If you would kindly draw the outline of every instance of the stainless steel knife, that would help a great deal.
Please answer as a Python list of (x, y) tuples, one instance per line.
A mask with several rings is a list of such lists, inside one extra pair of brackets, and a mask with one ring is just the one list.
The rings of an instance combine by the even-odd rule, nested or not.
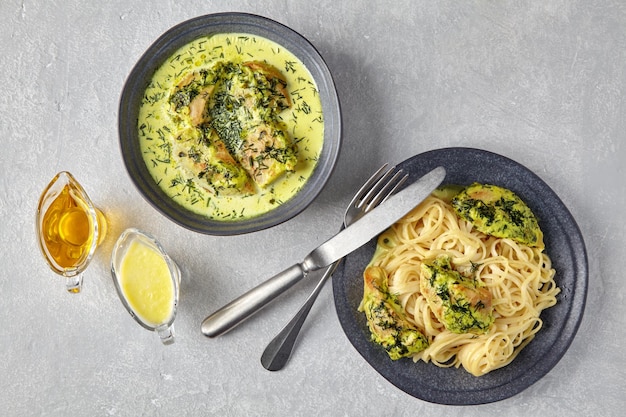
[(446, 171), (442, 166), (431, 171), (409, 186), (392, 196), (386, 201), (318, 247), (308, 254), (301, 263), (295, 264), (239, 297), (210, 315), (202, 323), (201, 329), (203, 334), (209, 337), (219, 336), (231, 329), (253, 314), (303, 278), (310, 272), (327, 266), (351, 253), (385, 230), (409, 212), (421, 202), (434, 190), (439, 186), (445, 177)]

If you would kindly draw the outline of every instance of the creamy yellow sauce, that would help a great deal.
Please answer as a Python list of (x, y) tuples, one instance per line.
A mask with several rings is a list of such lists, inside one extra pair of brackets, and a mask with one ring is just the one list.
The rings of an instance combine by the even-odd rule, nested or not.
[[(147, 89), (139, 112), (138, 125), (140, 145), (145, 162), (151, 175), (165, 193), (179, 204), (191, 211), (211, 219), (228, 221), (258, 216), (271, 210), (292, 198), (303, 186), (310, 177), (317, 163), (323, 146), (324, 126), (321, 103), (316, 85), (310, 73), (298, 58), (280, 45), (259, 36), (232, 33), (215, 35), (200, 38), (184, 46), (171, 56), (155, 73), (151, 83)], [(189, 173), (177, 166), (171, 152), (173, 142), (180, 128), (172, 117), (168, 100), (172, 90), (185, 74), (205, 68), (209, 68), (221, 61), (237, 62), (254, 61), (263, 61), (279, 69), (286, 79), (292, 106), (279, 114), (286, 127), (286, 131), (297, 145), (298, 161), (294, 172), (288, 172), (266, 188), (259, 188), (253, 195), (217, 195), (198, 185), (193, 178), (189, 178)]]
[(133, 240), (129, 246), (121, 262), (119, 274), (119, 283), (126, 302), (141, 321), (148, 325), (155, 327), (168, 322), (172, 315), (174, 310), (175, 288), (169, 268), (163, 256), (153, 248), (137, 240)]

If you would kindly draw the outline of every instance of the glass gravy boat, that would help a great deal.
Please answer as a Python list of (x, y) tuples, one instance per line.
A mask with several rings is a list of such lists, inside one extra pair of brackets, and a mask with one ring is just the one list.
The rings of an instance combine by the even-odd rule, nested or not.
[(158, 334), (163, 344), (167, 345), (174, 342), (173, 324), (176, 314), (179, 296), (179, 289), (181, 274), (177, 265), (167, 254), (161, 245), (153, 236), (134, 228), (129, 228), (122, 233), (114, 246), (111, 258), (111, 271), (114, 283), (121, 302), (129, 313), (141, 326)]
[(66, 278), (66, 290), (71, 293), (80, 293), (82, 286), (82, 274), (89, 264), (96, 249), (103, 240), (106, 234), (107, 226), (106, 218), (100, 210), (95, 207), (82, 187), (74, 177), (68, 172), (62, 171), (55, 176), (41, 194), (36, 215), (36, 231), (40, 248), (43, 256), (50, 268), (56, 273)]

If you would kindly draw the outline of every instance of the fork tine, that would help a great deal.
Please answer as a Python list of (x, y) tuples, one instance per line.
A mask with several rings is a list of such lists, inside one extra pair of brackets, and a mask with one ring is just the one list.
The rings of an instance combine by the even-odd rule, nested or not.
[(385, 171), (388, 165), (389, 164), (385, 163), (367, 180), (355, 194), (351, 202), (350, 201), (350, 206), (355, 205), (364, 200), (371, 191), (375, 188), (382, 178), (389, 173), (389, 171)]
[(359, 198), (355, 205), (358, 207), (361, 207), (373, 198), (380, 190), (383, 187), (388, 183), (390, 177), (393, 177), (395, 170), (395, 166), (393, 166), (380, 175), (378, 175), (377, 181), (369, 181), (365, 184), (370, 186), (366, 189), (363, 186), (361, 190), (365, 193), (357, 193)]
[(402, 170), (399, 170), (394, 173), (394, 175), (383, 184), (376, 184), (383, 186), (376, 190), (376, 194), (372, 195), (368, 195), (368, 199), (363, 201), (364, 208), (362, 208), (365, 212), (369, 211), (383, 202), (388, 198), (405, 182), (408, 177), (408, 174), (404, 174)]
[(381, 202), (385, 196), (385, 193), (388, 193), (393, 184), (402, 173), (402, 169), (396, 170), (396, 166), (391, 166), (378, 180), (358, 202), (356, 206), (362, 209), (367, 205), (371, 205), (370, 209)]

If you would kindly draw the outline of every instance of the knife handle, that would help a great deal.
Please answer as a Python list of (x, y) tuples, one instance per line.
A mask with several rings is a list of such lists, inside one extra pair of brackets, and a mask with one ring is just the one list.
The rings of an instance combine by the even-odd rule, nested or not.
[(230, 330), (251, 316), (265, 306), (305, 277), (307, 273), (301, 264), (295, 264), (250, 290), (236, 299), (216, 311), (202, 321), (201, 329), (203, 334), (208, 337), (216, 337)]

